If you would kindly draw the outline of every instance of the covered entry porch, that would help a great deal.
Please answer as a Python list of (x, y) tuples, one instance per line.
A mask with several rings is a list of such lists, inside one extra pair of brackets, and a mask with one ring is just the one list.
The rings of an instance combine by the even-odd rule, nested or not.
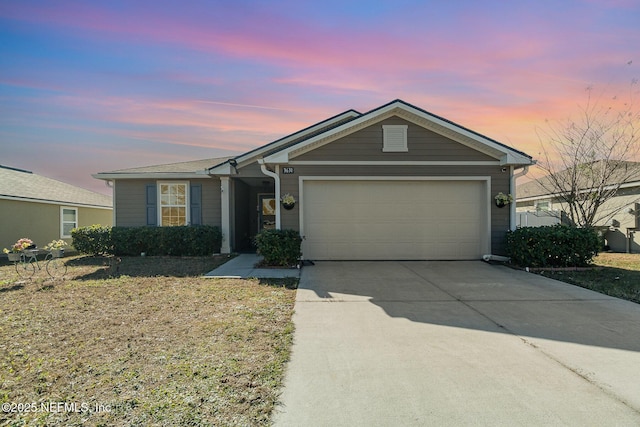
[(275, 178), (264, 174), (259, 167), (249, 167), (241, 169), (234, 175), (220, 177), (221, 183), (221, 211), (223, 240), (221, 249), (221, 253), (242, 252), (254, 252), (253, 237), (262, 230), (267, 228), (279, 228), (277, 213), (279, 206)]

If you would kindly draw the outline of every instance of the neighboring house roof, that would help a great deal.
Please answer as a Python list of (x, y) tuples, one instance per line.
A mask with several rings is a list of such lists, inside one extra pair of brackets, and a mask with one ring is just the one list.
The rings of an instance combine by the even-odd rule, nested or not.
[[(555, 186), (553, 185), (549, 176), (544, 177), (518, 185), (516, 191), (516, 196), (518, 201), (533, 200), (543, 198), (548, 198), (559, 193), (551, 190), (555, 190)], [(640, 162), (616, 161), (617, 165), (624, 167), (616, 174), (612, 175), (606, 184), (613, 186), (624, 180), (624, 184), (620, 188), (640, 186)], [(592, 186), (585, 182), (580, 186), (580, 190), (588, 190)], [(562, 174), (567, 174), (571, 172), (571, 168), (558, 173)]]
[(35, 174), (30, 171), (23, 170), (0, 165), (0, 199), (4, 199), (72, 205), (105, 208), (112, 208), (112, 200), (111, 196), (101, 194), (46, 177)]
[(117, 170), (109, 172), (101, 172), (92, 176), (99, 179), (109, 179), (138, 178), (142, 176), (165, 179), (192, 177), (202, 177), (208, 169), (227, 161), (234, 157), (220, 157), (200, 160), (148, 166)]
[(370, 111), (342, 124), (331, 128), (321, 133), (311, 135), (303, 140), (282, 147), (265, 158), (265, 163), (287, 163), (291, 158), (310, 150), (331, 142), (335, 139), (356, 131), (369, 125), (395, 115), (412, 122), (490, 156), (500, 160), (501, 164), (519, 166), (530, 165), (534, 163), (532, 157), (521, 151), (515, 149), (462, 126), (398, 99)]

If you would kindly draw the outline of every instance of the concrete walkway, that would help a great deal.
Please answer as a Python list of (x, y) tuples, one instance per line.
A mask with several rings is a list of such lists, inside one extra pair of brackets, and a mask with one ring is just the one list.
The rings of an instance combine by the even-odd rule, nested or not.
[(213, 278), (286, 278), (291, 277), (296, 278), (300, 278), (300, 269), (257, 268), (255, 267), (258, 262), (262, 260), (261, 256), (254, 254), (241, 254), (203, 276)]
[(640, 418), (640, 306), (546, 278), (545, 277), (479, 262), (319, 262), (303, 269), (295, 307), (295, 331), (292, 358), (287, 368), (284, 390), (274, 416), (275, 426), (385, 426), (470, 425), (493, 426), (565, 425), (574, 426), (639, 426)]

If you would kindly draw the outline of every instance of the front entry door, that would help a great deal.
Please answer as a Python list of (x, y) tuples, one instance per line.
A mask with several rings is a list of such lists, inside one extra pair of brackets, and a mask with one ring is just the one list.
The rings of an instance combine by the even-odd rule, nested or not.
[(265, 229), (274, 229), (276, 221), (276, 202), (274, 194), (258, 194), (258, 208), (259, 214), (258, 229), (257, 231), (259, 232)]

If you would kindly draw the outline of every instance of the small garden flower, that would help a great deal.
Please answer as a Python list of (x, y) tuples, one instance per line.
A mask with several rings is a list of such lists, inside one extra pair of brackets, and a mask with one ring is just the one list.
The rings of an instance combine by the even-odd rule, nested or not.
[(281, 202), (286, 205), (294, 205), (296, 202), (296, 200), (294, 196), (293, 195), (286, 193), (288, 194), (284, 194), (281, 198)]
[(53, 240), (43, 248), (46, 250), (63, 249), (68, 244), (63, 240)]
[(12, 244), (11, 250), (4, 248), (3, 251), (6, 254), (10, 252), (17, 253), (23, 251), (23, 250), (28, 248), (33, 245), (33, 241), (31, 239), (27, 238), (20, 238), (13, 246)]

